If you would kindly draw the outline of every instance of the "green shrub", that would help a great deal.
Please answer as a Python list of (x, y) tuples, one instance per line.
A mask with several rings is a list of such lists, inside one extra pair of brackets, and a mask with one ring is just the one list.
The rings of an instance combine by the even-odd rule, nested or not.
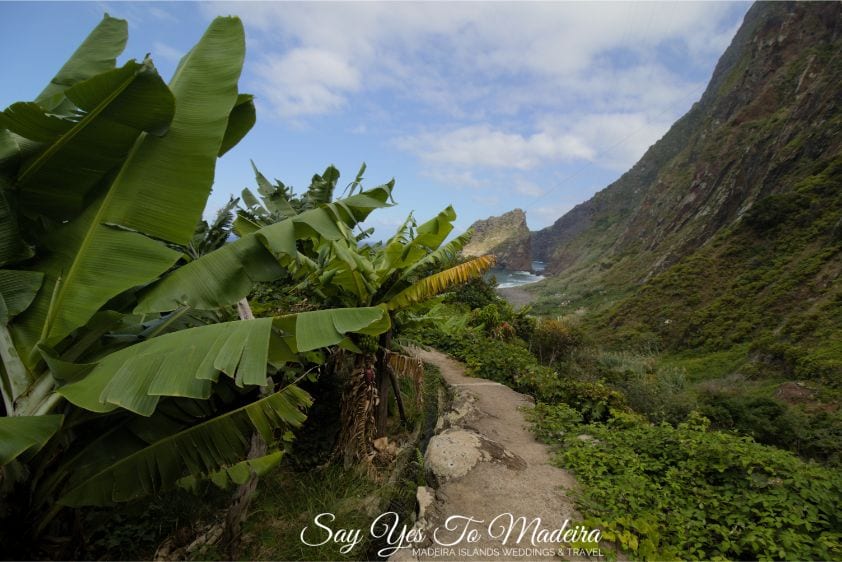
[(539, 401), (549, 403), (557, 403), (561, 401), (564, 394), (564, 384), (558, 372), (552, 368), (545, 366), (536, 364), (529, 367), (515, 380), (517, 390), (527, 393), (535, 397)]
[(696, 401), (690, 394), (686, 386), (685, 374), (682, 370), (666, 368), (660, 368), (651, 373), (631, 373), (625, 378), (613, 385), (622, 391), (628, 405), (634, 410), (645, 415), (648, 419), (656, 423), (665, 422), (676, 424), (684, 421), (693, 409), (697, 406)]
[(762, 233), (773, 229), (781, 225), (805, 225), (812, 217), (811, 209), (814, 200), (807, 194), (795, 191), (767, 196), (757, 201), (743, 216), (744, 223), (756, 231)]
[(587, 423), (606, 421), (610, 416), (613, 409), (623, 410), (627, 408), (624, 396), (618, 391), (611, 388), (600, 381), (585, 381), (569, 379), (563, 379), (560, 383), (558, 391), (558, 400), (579, 411)]
[(543, 318), (537, 322), (529, 342), (531, 351), (536, 355), (541, 363), (545, 365), (552, 365), (570, 355), (573, 350), (581, 346), (584, 340), (584, 334), (579, 328), (567, 323), (555, 319)]
[(526, 373), (531, 366), (535, 365), (535, 359), (526, 348), (518, 344), (492, 340), (480, 337), (473, 340), (470, 344), (464, 345), (457, 356), (464, 360), (467, 366), (467, 372), (471, 375), (515, 386), (518, 379)]
[(842, 461), (842, 411), (821, 411), (810, 413), (767, 397), (747, 396), (740, 394), (727, 394), (711, 392), (703, 392), (700, 397), (701, 403), (700, 412), (710, 419), (714, 428), (734, 431), (750, 436), (761, 443), (787, 449), (807, 458), (815, 459), (831, 465), (839, 465)]
[(482, 308), (488, 305), (500, 301), (500, 297), (496, 295), (495, 288), (497, 283), (495, 278), (492, 276), (488, 278), (484, 277), (474, 279), (460, 286), (445, 296), (444, 302), (450, 304), (461, 304), (466, 305), (470, 309)]
[(512, 320), (512, 324), (514, 328), (516, 335), (524, 341), (529, 342), (532, 338), (538, 322), (537, 318), (530, 315), (531, 310), (528, 306), (519, 309)]
[(834, 411), (820, 411), (814, 414), (808, 414), (796, 411), (796, 431), (798, 438), (796, 451), (805, 457), (818, 459), (832, 466), (842, 467), (842, 410)]
[(583, 421), (581, 413), (565, 404), (548, 404), (539, 402), (531, 409), (525, 411), (527, 419), (532, 423), (532, 430), (539, 439), (547, 443), (557, 443), (570, 431), (578, 427)]
[(701, 413), (711, 420), (714, 429), (735, 430), (742, 434), (750, 436), (761, 443), (778, 446), (782, 448), (791, 448), (797, 439), (796, 430), (796, 423), (785, 405), (770, 398), (740, 395), (725, 395), (713, 393), (702, 393)]
[[(633, 414), (615, 413), (608, 423), (577, 425), (575, 413), (567, 406), (539, 406), (530, 414), (537, 433), (544, 439), (564, 446), (556, 457), (559, 466), (573, 471), (583, 488), (578, 499), (579, 509), (588, 517), (584, 524), (601, 529), (604, 537), (643, 560), (686, 559), (782, 560), (838, 559), (842, 554), (842, 520), (838, 507), (842, 494), (842, 475), (830, 469), (802, 461), (790, 453), (756, 443), (752, 439), (710, 430), (708, 420), (695, 414), (679, 426), (646, 424)], [(594, 438), (585, 441), (576, 437), (583, 432)]]
[(496, 303), (492, 303), (480, 308), (472, 310), (470, 316), (469, 325), (474, 326), (483, 327), (488, 334), (501, 323), (506, 318), (505, 309), (501, 312), (501, 307)]

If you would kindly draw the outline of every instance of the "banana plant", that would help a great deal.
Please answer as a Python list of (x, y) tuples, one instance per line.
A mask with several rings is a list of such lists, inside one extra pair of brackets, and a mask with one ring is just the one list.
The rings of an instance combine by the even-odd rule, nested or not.
[[(198, 309), (211, 310), (234, 303), (248, 295), (257, 282), (269, 280), (260, 264), (282, 268), (269, 276), (287, 274), (301, 286), (320, 295), (328, 307), (379, 307), (391, 313), (426, 300), (483, 274), (494, 264), (494, 256), (482, 256), (453, 266), (454, 260), (472, 234), (466, 233), (445, 242), (452, 231), (456, 213), (450, 206), (426, 223), (417, 226), (412, 214), (386, 243), (363, 245), (353, 229), (373, 210), (391, 205), (394, 180), (372, 189), (364, 189), (360, 186), (364, 165), (352, 184), (349, 196), (261, 227), (258, 221), (245, 224), (241, 213), (234, 222), (243, 236), (240, 239), (180, 268), (143, 291), (135, 311), (146, 314), (171, 310), (180, 305)], [(385, 361), (385, 352), (390, 346), (391, 331), (387, 330), (381, 336), (379, 348), (369, 355), (376, 355), (374, 362), (365, 354), (363, 362), (373, 363), (380, 399), (375, 424), (372, 435), (384, 435), (386, 422), (386, 400), (392, 380)], [(262, 262), (267, 247), (273, 259)], [(203, 278), (202, 286), (196, 287), (192, 279)], [(350, 427), (354, 424), (347, 419), (342, 427)], [(295, 239), (308, 244), (295, 244)]]
[(54, 385), (43, 356), (46, 351), (63, 351), (72, 335), (85, 328), (112, 299), (159, 278), (183, 257), (168, 245), (187, 245), (209, 194), (217, 155), (230, 128), (238, 99), (237, 84), (244, 55), (242, 24), (235, 18), (218, 18), (200, 41), (183, 59), (169, 85), (165, 84), (149, 59), (87, 75), (101, 70), (103, 52), (114, 58), (126, 41), (126, 22), (106, 17), (35, 102), (14, 103), (0, 115), (4, 135), (16, 142), (4, 156), (4, 196), (20, 230), (18, 236), (32, 251), (28, 259), (4, 264), (17, 294), (25, 296), (29, 303), (5, 323), (19, 358), (4, 376), (6, 415), (36, 414)]
[[(418, 226), (412, 213), (391, 238), (383, 244), (363, 245), (346, 228), (344, 237), (337, 240), (322, 239), (317, 258), (306, 264), (308, 271), (306, 282), (315, 287), (330, 301), (340, 306), (382, 306), (392, 313), (430, 299), (457, 286), (482, 275), (495, 263), (494, 257), (488, 254), (454, 265), (459, 252), (470, 239), (471, 231), (444, 242), (452, 232), (457, 213), (449, 206), (432, 219)], [(388, 395), (391, 384), (402, 419), (404, 414), (396, 378), (388, 363), (388, 353), (391, 347), (392, 332), (391, 328), (380, 336), (373, 358), (364, 358), (363, 363), (373, 364), (374, 381), (379, 399), (371, 428), (360, 429), (358, 421), (344, 420), (338, 449), (347, 464), (363, 455), (369, 444), (357, 437), (361, 435), (385, 436), (388, 411)], [(350, 389), (350, 396), (360, 395), (359, 389)]]
[[(258, 197), (248, 188), (243, 189), (241, 193), (243, 205), (237, 212), (237, 217), (234, 223), (234, 229), (240, 235), (253, 232), (260, 228), (332, 202), (340, 174), (339, 170), (334, 165), (329, 165), (322, 174), (314, 174), (306, 191), (300, 195), (296, 195), (291, 187), (276, 179), (273, 185), (252, 162), (257, 188)], [(357, 188), (362, 190), (361, 184), (367, 165), (363, 163), (355, 179), (347, 187), (345, 193), (352, 196)], [(358, 238), (364, 238), (372, 233), (374, 229), (368, 229), (358, 234)]]
[[(30, 503), (17, 510), (40, 514), (39, 531), (65, 506), (102, 505), (124, 501), (202, 477), (238, 482), (244, 471), (262, 470), (280, 458), (278, 430), (299, 425), (310, 398), (284, 376), (284, 365), (315, 360), (321, 347), (348, 345), (348, 333), (378, 334), (388, 329), (389, 317), (382, 307), (352, 307), (257, 320), (217, 323), (191, 309), (190, 301), (207, 299), (216, 311), (246, 295), (240, 289), (253, 281), (277, 278), (287, 260), (295, 259), (296, 240), (330, 228), (324, 221), (337, 219), (351, 225), (387, 202), (389, 188), (360, 193), (355, 199), (300, 214), (294, 223), (261, 230), (195, 260), (177, 249), (189, 245), (212, 186), (216, 159), (236, 144), (255, 122), (252, 98), (237, 91), (245, 51), (243, 27), (237, 18), (217, 18), (181, 62), (169, 84), (163, 83), (150, 59), (116, 68), (116, 58), (126, 44), (127, 22), (106, 16), (35, 101), (13, 104), (0, 115), (0, 337), (2, 409), (0, 420), (0, 482), (28, 486)], [(254, 430), (273, 447), (265, 458), (243, 460)], [(233, 266), (221, 295), (209, 290), (206, 275), (217, 267)], [(161, 308), (156, 297), (169, 286), (179, 289)]]

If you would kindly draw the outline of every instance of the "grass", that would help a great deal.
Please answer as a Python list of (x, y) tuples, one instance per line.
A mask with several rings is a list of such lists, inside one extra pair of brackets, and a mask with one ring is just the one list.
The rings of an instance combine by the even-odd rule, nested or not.
[[(396, 463), (387, 469), (398, 473), (374, 475), (362, 467), (345, 470), (341, 466), (329, 465), (308, 470), (295, 470), (289, 463), (263, 477), (244, 528), (242, 558), (254, 560), (366, 560), (375, 558), (374, 552), (383, 546), (372, 542), (368, 531), (373, 520), (384, 511), (394, 511), (400, 514), (402, 521), (408, 523), (415, 506), (416, 486), (424, 484), (423, 452), (417, 448), (405, 451), (406, 464)], [(395, 422), (388, 433), (394, 439), (420, 429), (421, 441), (418, 447), (425, 448), (427, 432), (433, 428), (438, 416), (438, 392), (442, 381), (436, 367), (425, 365), (422, 404), (417, 403), (414, 384), (406, 377), (400, 379), (403, 399), (411, 428), (401, 428)], [(311, 531), (309, 542), (321, 542), (327, 534), (314, 525), (313, 518), (322, 513), (333, 513), (336, 517), (335, 521), (322, 520), (335, 531), (342, 529), (361, 529), (362, 543), (344, 553), (340, 550), (343, 545), (331, 541), (319, 546), (308, 546), (301, 541), (301, 532), (306, 526)]]
[(689, 380), (695, 382), (710, 379), (719, 379), (738, 372), (747, 361), (748, 345), (744, 344), (726, 350), (703, 353), (692, 351), (665, 353), (659, 357), (659, 363), (664, 366), (683, 369), (686, 373)]
[[(300, 540), (300, 534), (305, 527), (318, 532), (312, 520), (320, 513), (333, 513), (337, 519), (329, 525), (335, 529), (363, 529), (363, 536), (368, 537), (367, 530), (374, 518), (379, 514), (380, 502), (395, 491), (389, 487), (377, 483), (361, 470), (345, 470), (335, 465), (308, 472), (295, 472), (288, 469), (279, 470), (265, 477), (261, 483), (248, 520), (244, 528), (244, 543), (243, 558), (255, 560), (356, 560), (364, 557), (366, 544), (362, 544), (347, 553), (340, 552), (341, 544), (329, 542), (321, 546), (308, 546)], [(318, 542), (315, 537), (324, 537), (319, 533), (313, 533), (310, 542)]]

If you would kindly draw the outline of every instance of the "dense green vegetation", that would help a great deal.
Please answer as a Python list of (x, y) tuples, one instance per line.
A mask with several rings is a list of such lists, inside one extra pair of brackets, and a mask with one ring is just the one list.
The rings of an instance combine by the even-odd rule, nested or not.
[(583, 487), (578, 506), (588, 515), (587, 523), (606, 530), (603, 536), (643, 559), (726, 560), (832, 560), (842, 554), (842, 522), (838, 508), (842, 490), (842, 477), (837, 471), (804, 462), (789, 453), (758, 444), (749, 438), (709, 429), (709, 420), (696, 414), (676, 426), (653, 423), (633, 414), (615, 412), (603, 423), (582, 424), (582, 412), (565, 404), (549, 405), (541, 404), (531, 413), (537, 435), (549, 443), (563, 446), (557, 456), (559, 465), (572, 470)]
[[(328, 441), (338, 440), (333, 458), (370, 463), (383, 456), (371, 448), (375, 419), (378, 438), (387, 432), (390, 382), (404, 426), (410, 426), (413, 407), (402, 403), (401, 376), (420, 380), (419, 369), (392, 345), (392, 315), (484, 273), (494, 262), (488, 256), (455, 265), (453, 259), (468, 237), (446, 241), (456, 215), (450, 206), (429, 222), (417, 224), (412, 215), (388, 242), (361, 244), (368, 231), (353, 232), (372, 211), (392, 205), (393, 181), (372, 189), (361, 186), (364, 166), (341, 199), (332, 198), (339, 172), (331, 166), (300, 196), (256, 173), (262, 204), (248, 191), (234, 224), (229, 214), (238, 201), (231, 201), (211, 224), (200, 220), (213, 182), (216, 160), (240, 141), (256, 121), (252, 97), (237, 90), (246, 47), (242, 24), (236, 17), (215, 19), (166, 85), (149, 59), (115, 68), (127, 40), (127, 22), (106, 16), (35, 101), (15, 103), (0, 114), (0, 392), (0, 482), (4, 543), (14, 545), (18, 557), (80, 555), (76, 546), (86, 534), (78, 508), (114, 506), (176, 489), (236, 488), (221, 540), (233, 549), (258, 478), (287, 457), (323, 376), (341, 385), (341, 396), (330, 405), (341, 414)], [(278, 295), (311, 297), (310, 304), (289, 310), (281, 298), (255, 319), (247, 297), (267, 287)], [(43, 551), (42, 534), (69, 537), (55, 552)], [(240, 236), (228, 243), (232, 226)]]
[[(558, 366), (559, 373), (592, 376), (623, 392), (629, 406), (656, 422), (681, 423), (692, 410), (705, 415), (713, 429), (737, 433), (837, 468), (842, 460), (842, 267), (842, 146), (839, 142), (842, 119), (838, 103), (841, 68), (837, 5), (756, 3), (750, 10), (729, 49), (724, 53), (701, 100), (621, 178), (533, 237), (533, 249), (555, 275), (526, 289), (534, 295), (533, 312), (566, 320), (586, 332), (592, 349)], [(799, 34), (810, 34), (811, 41), (802, 41), (792, 34), (786, 47), (774, 53), (754, 46), (782, 41), (775, 30), (784, 19)], [(808, 95), (800, 78), (810, 75)]]
[[(537, 407), (529, 414), (538, 437), (557, 448), (557, 465), (572, 471), (582, 486), (577, 504), (589, 523), (603, 529), (605, 538), (640, 559), (834, 559), (842, 555), (842, 524), (837, 507), (842, 497), (842, 478), (838, 470), (840, 443), (835, 413), (807, 417), (775, 400), (745, 392), (730, 393), (715, 385), (696, 387), (687, 371), (675, 362), (650, 354), (606, 351), (594, 345), (594, 335), (574, 322), (532, 317), (527, 309), (516, 312), (476, 280), (414, 318), (413, 337), (446, 351), (466, 362), (470, 373), (504, 383), (537, 399)], [(784, 449), (798, 450), (802, 458)], [(712, 359), (727, 364), (728, 358)]]
[[(35, 101), (15, 103), (0, 114), (0, 511), (3, 543), (18, 557), (150, 558), (161, 541), (190, 543), (197, 519), (224, 520), (221, 542), (189, 555), (233, 558), (258, 475), (265, 478), (243, 546), (253, 557), (335, 559), (337, 551), (300, 551), (301, 515), (325, 510), (351, 514), (359, 521), (389, 500), (410, 511), (413, 485), (423, 478), (418, 431), (436, 415), (420, 398), (435, 395), (436, 376), (422, 389), (423, 367), (402, 352), (407, 340), (433, 345), (463, 360), (470, 374), (505, 383), (538, 399), (531, 418), (538, 436), (558, 448), (557, 463), (574, 472), (582, 486), (578, 504), (590, 523), (638, 559), (832, 559), (842, 556), (842, 410), (842, 287), (839, 283), (842, 243), (842, 159), (804, 160), (786, 173), (793, 184), (760, 198), (698, 248), (657, 269), (644, 264), (656, 255), (629, 242), (612, 255), (609, 237), (586, 249), (595, 262), (542, 285), (535, 309), (513, 310), (481, 276), (494, 263), (490, 256), (458, 261), (470, 234), (449, 238), (456, 215), (451, 206), (424, 223), (410, 216), (387, 241), (372, 241), (363, 223), (375, 210), (393, 205), (394, 180), (374, 188), (363, 188), (365, 164), (340, 198), (335, 197), (340, 171), (330, 165), (301, 193), (256, 171), (257, 192), (246, 189), (209, 223), (200, 220), (214, 179), (215, 162), (246, 135), (256, 120), (252, 97), (238, 91), (246, 41), (238, 18), (216, 18), (167, 85), (149, 59), (115, 65), (127, 41), (127, 22), (106, 16)], [(789, 118), (786, 110), (734, 123), (737, 145), (769, 138)], [(599, 232), (621, 229), (634, 201), (612, 193), (619, 206), (593, 222)], [(792, 134), (783, 149), (787, 159), (804, 149), (804, 136)], [(671, 176), (677, 186), (695, 181), (690, 169), (676, 165)], [(383, 444), (398, 435), (406, 445), (401, 451)], [(611, 273), (594, 286), (590, 268)], [(404, 465), (388, 483), (385, 475), (401, 459)], [(665, 151), (688, 160), (692, 149)], [(701, 146), (702, 156), (715, 160), (717, 152)], [(737, 87), (731, 76), (720, 88)], [(802, 74), (790, 67), (787, 81)]]

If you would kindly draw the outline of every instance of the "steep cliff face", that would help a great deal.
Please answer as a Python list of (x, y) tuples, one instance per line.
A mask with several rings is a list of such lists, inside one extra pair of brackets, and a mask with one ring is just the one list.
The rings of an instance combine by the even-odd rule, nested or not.
[(804, 377), (842, 375), (842, 248), (842, 3), (770, 3), (756, 3), (719, 63), (701, 100), (621, 178), (533, 237), (533, 256), (546, 262), (552, 278), (530, 289), (540, 295), (537, 309), (554, 313), (578, 312), (606, 337), (629, 342), (646, 341), (667, 349), (718, 350), (740, 348), (748, 356), (767, 359), (788, 373)]
[(704, 95), (636, 165), (613, 184), (533, 236), (533, 254), (547, 263), (549, 272), (559, 273), (591, 266), (603, 271), (622, 257), (635, 254), (633, 268), (639, 282), (660, 271), (707, 242), (724, 227), (732, 224), (759, 199), (791, 189), (798, 180), (812, 173), (815, 163), (826, 162), (839, 152), (840, 87), (842, 62), (839, 57), (842, 11), (840, 3), (759, 3), (751, 8), (732, 43), (719, 62)]
[(493, 217), (475, 222), (471, 227), (474, 233), (472, 239), (462, 252), (466, 256), (478, 256), (492, 253), (497, 259), (497, 266), (506, 269), (514, 271), (531, 271), (531, 253), (530, 232), (527, 227), (525, 213), (519, 208), (497, 217)]

